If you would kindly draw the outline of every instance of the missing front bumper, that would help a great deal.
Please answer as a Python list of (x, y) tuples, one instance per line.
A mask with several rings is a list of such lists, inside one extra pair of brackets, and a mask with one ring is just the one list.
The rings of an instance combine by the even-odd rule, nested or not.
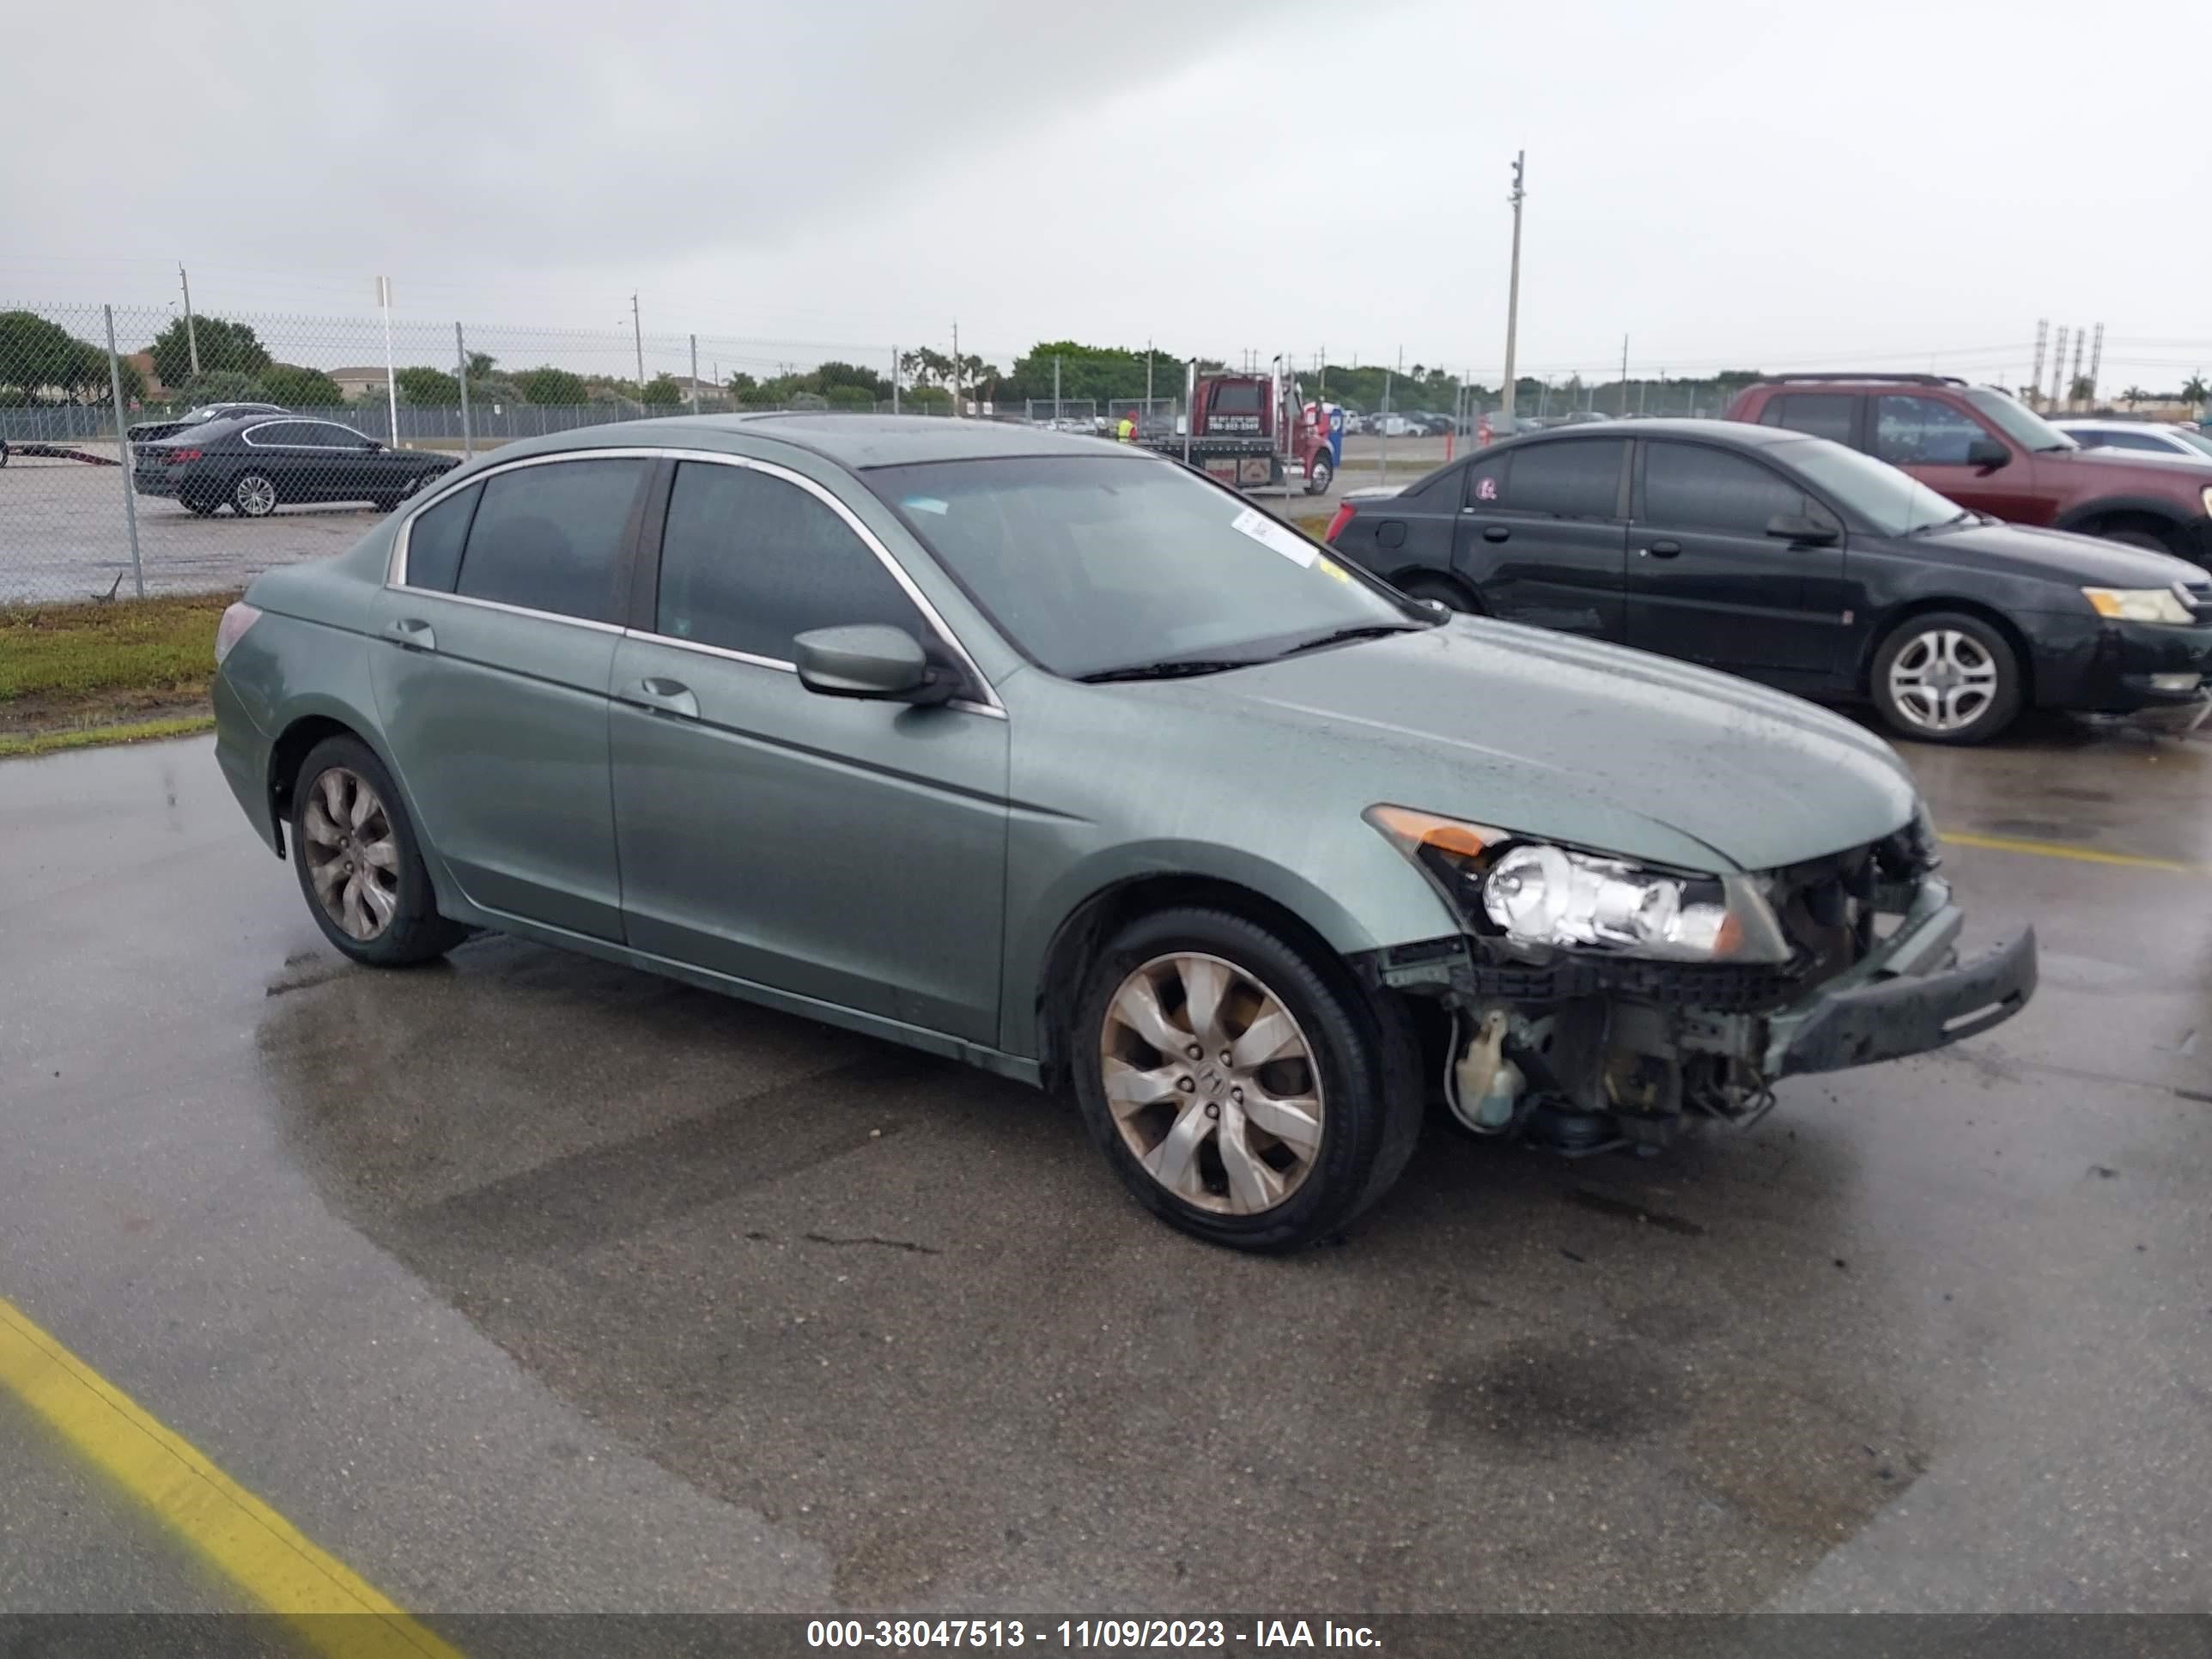
[(1967, 962), (1941, 971), (1882, 978), (1844, 990), (1825, 990), (1769, 1020), (1768, 1075), (1772, 1078), (1844, 1069), (1933, 1050), (1987, 1030), (2020, 1012), (2032, 995), (2037, 981), (2037, 952), (2032, 927)]

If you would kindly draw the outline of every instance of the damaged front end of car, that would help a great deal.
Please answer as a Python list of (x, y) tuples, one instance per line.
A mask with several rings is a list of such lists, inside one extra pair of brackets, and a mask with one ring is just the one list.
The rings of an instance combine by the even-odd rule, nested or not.
[(1479, 1135), (1526, 1135), (1571, 1155), (1662, 1145), (1697, 1118), (1749, 1124), (1772, 1106), (1774, 1084), (1791, 1074), (1837, 1070), (1926, 1051), (1990, 1029), (2021, 1011), (2034, 990), (2037, 953), (2028, 929), (1962, 964), (1954, 951), (1964, 919), (1936, 871), (1936, 841), (1923, 812), (1886, 838), (1772, 871), (1719, 874), (1665, 867), (1387, 804), (1369, 810), (1367, 821), (1419, 866), (1462, 924), (1459, 933), (1375, 951), (1364, 967), (1378, 988), (1434, 1004), (1448, 1018), (1442, 1091), (1456, 1120)]

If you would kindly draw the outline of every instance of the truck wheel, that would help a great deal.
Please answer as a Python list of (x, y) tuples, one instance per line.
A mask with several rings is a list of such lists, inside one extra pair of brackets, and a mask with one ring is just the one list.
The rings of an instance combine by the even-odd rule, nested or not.
[(1313, 461), (1305, 487), (1307, 495), (1319, 495), (1327, 493), (1333, 482), (1334, 471), (1332, 464), (1327, 456), (1319, 456)]
[(1983, 619), (1966, 613), (1937, 611), (1913, 617), (1898, 627), (1876, 652), (1871, 675), (1871, 697), (1886, 721), (1901, 734), (1932, 743), (1958, 745), (1980, 744), (1995, 737), (2012, 723), (2022, 702), (2021, 672), (2014, 650), (2001, 631)]
[(1274, 933), (1240, 916), (1204, 908), (1176, 908), (1141, 918), (1122, 929), (1091, 963), (1069, 1035), (1070, 1068), (1086, 1126), (1131, 1194), (1163, 1220), (1208, 1243), (1257, 1252), (1291, 1250), (1339, 1231), (1381, 1196), (1401, 1173), (1418, 1138), (1423, 1104), (1411, 1024), (1395, 1006), (1374, 1004), (1333, 963), (1316, 962)]

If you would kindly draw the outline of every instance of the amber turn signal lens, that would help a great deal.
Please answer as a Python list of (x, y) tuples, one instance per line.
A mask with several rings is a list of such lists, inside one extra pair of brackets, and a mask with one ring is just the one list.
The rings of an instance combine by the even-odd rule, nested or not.
[(1440, 816), (1393, 805), (1376, 805), (1366, 815), (1370, 822), (1409, 852), (1428, 848), (1462, 858), (1480, 855), (1490, 842), (1498, 838), (1495, 832)]

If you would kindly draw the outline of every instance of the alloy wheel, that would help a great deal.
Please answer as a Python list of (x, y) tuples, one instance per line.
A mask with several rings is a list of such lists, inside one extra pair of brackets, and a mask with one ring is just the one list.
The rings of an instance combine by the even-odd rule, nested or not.
[(233, 502), (240, 515), (253, 517), (266, 516), (275, 509), (278, 494), (273, 482), (263, 475), (249, 474), (239, 480), (233, 492)]
[(1322, 1086), (1311, 1045), (1295, 1017), (1274, 993), (1243, 969), (1214, 955), (1182, 952), (1154, 957), (1129, 973), (1108, 1003), (1099, 1038), (1104, 1093), (1116, 1129), (1131, 1155), (1158, 1183), (1188, 1205), (1217, 1213), (1254, 1216), (1288, 1200), (1310, 1175), (1321, 1151), (1324, 1119)]
[(1906, 723), (1929, 732), (1952, 732), (1970, 726), (1988, 711), (1998, 692), (1998, 666), (1988, 649), (1971, 635), (1957, 629), (1940, 629), (1922, 633), (1907, 642), (1891, 664), (1887, 681), (1892, 702)]
[(390, 817), (377, 792), (366, 779), (349, 769), (332, 767), (319, 775), (310, 787), (308, 800), (301, 817), (302, 844), (300, 849), (317, 900), (332, 923), (352, 939), (365, 943), (375, 939), (391, 925), (398, 908), (399, 855)]

